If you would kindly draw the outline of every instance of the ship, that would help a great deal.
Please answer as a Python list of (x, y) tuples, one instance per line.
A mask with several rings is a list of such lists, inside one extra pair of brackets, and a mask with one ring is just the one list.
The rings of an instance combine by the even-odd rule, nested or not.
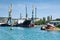
[[(34, 7), (32, 5), (32, 18), (30, 19), (28, 19), (27, 9), (27, 5), (25, 8), (26, 8), (26, 19), (25, 20), (21, 20), (17, 22), (21, 22), (13, 26), (17, 26), (16, 27), (18, 26), (23, 27), (34, 27), (34, 16), (33, 18), (34, 14)], [(21, 17), (21, 13), (20, 16)], [(20, 18), (20, 19), (21, 19), (22, 18)]]
[(15, 25), (12, 26), (21, 27), (34, 27), (34, 23), (33, 25), (32, 20), (26, 20), (22, 23), (18, 24), (18, 23)]
[(1, 26), (12, 26), (12, 20), (11, 16), (12, 12), (12, 4), (10, 4), (9, 7), (8, 11), (9, 15), (8, 19), (6, 23), (0, 25)]
[(32, 20), (24, 20), (23, 22), (15, 24), (16, 25), (6, 24), (8, 23), (2, 24), (0, 26), (4, 26), (2, 27), (7, 26), (5, 27), (9, 26), (18, 27), (34, 27), (34, 23), (32, 23)]
[[(26, 19), (22, 20), (20, 18), (20, 23), (12, 24), (12, 19), (11, 15), (12, 11), (12, 3), (9, 7), (9, 16), (7, 22), (8, 23), (2, 24), (0, 26), (8, 26), (19, 27), (34, 27), (34, 20), (33, 16), (34, 12), (33, 5), (32, 8), (32, 18), (30, 19), (28, 19), (27, 9), (27, 5), (26, 8)], [(20, 14), (20, 16), (21, 16), (21, 15)], [(19, 22), (19, 21), (18, 20), (18, 22)]]

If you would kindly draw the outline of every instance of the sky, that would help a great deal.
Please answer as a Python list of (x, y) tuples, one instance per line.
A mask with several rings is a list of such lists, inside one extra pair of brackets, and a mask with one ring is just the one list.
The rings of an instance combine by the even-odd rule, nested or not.
[[(20, 18), (20, 12), (22, 14), (22, 16), (24, 18), (26, 13), (25, 6), (27, 6), (27, 13), (28, 13), (28, 17), (30, 17), (31, 18), (31, 15), (32, 15), (32, 5), (34, 5), (34, 8), (37, 8), (37, 16), (38, 18), (43, 18), (43, 17), (52, 16), (54, 20), (55, 18), (60, 18), (60, 0), (0, 0), (0, 17), (8, 17), (8, 9), (10, 4), (12, 3), (12, 18)], [(34, 10), (35, 10), (35, 9)], [(34, 12), (35, 13), (35, 12)], [(35, 14), (34, 14), (35, 15)]]

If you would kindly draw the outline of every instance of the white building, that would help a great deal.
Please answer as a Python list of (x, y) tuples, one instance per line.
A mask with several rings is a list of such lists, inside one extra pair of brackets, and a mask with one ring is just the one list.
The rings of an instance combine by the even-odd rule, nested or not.
[(60, 21), (51, 21), (48, 23), (52, 24), (57, 25), (55, 24), (60, 24)]

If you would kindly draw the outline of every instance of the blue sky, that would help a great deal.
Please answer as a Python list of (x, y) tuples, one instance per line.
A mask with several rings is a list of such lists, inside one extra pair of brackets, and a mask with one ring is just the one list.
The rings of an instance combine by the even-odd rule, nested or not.
[(53, 19), (58, 18), (56, 17), (60, 18), (60, 0), (0, 0), (0, 17), (8, 17), (8, 9), (11, 2), (12, 4), (12, 17), (15, 18), (19, 18), (20, 17), (20, 13), (22, 13), (22, 16), (25, 17), (25, 5), (27, 5), (27, 9), (28, 11), (27, 14), (28, 12), (28, 17), (31, 17), (32, 13), (32, 5), (35, 5), (33, 6), (37, 8), (37, 17), (41, 18), (44, 17), (51, 16), (52, 14), (53, 18)]

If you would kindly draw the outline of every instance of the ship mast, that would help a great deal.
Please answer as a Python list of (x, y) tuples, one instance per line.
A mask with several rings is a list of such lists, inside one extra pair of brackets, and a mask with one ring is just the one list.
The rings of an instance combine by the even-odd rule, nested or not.
[(22, 14), (20, 12), (20, 19), (22, 19)]
[(34, 23), (34, 5), (32, 5), (32, 23)]
[(25, 7), (26, 9), (26, 20), (28, 17), (27, 10), (27, 6)]
[(9, 6), (9, 7), (8, 11), (9, 15), (7, 23), (10, 25), (12, 24), (12, 20), (11, 16), (12, 12), (12, 2)]
[(35, 20), (37, 17), (37, 8), (35, 8)]

